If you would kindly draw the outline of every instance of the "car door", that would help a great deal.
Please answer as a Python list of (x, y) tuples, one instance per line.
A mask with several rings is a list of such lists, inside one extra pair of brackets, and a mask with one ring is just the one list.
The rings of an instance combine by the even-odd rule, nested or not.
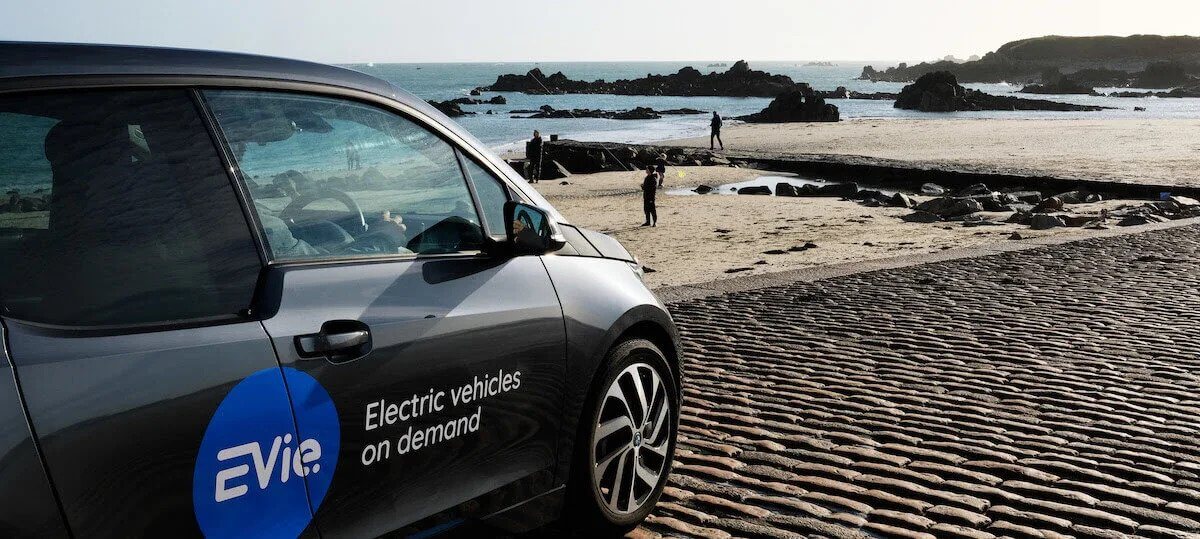
[(281, 371), (265, 329), (248, 312), (262, 263), (251, 232), (193, 94), (180, 88), (0, 94), (0, 184), (11, 194), (0, 210), (0, 248), (4, 249), (0, 293), (9, 349), (33, 431), (71, 534), (78, 537), (299, 535), (312, 521), (303, 481), (279, 479), (275, 456), (297, 436), (285, 387), (304, 376)]
[[(309, 488), (322, 536), (374, 536), (411, 525), (426, 516), (453, 509), (462, 516), (481, 516), (547, 489), (551, 481), (564, 380), (565, 334), (561, 308), (541, 258), (484, 255), (483, 246), (498, 225), (481, 216), (472, 186), (465, 180), (456, 146), (418, 121), (375, 105), (335, 97), (239, 90), (210, 90), (204, 95), (237, 163), (271, 255), (265, 290), (271, 303), (260, 312), (284, 368), (309, 374), (332, 398), (341, 435), (335, 474), (328, 490)], [(308, 406), (309, 396), (290, 387), (302, 438), (309, 437), (304, 421), (327, 426)]]

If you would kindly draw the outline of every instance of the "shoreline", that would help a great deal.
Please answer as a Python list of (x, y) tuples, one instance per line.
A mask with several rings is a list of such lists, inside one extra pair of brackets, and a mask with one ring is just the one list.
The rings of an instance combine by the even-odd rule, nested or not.
[[(897, 161), (914, 166), (955, 167), (1021, 176), (1044, 176), (1074, 179), (1200, 187), (1200, 120), (1147, 119), (1143, 120), (1006, 119), (937, 118), (933, 119), (851, 119), (835, 123), (743, 124), (729, 126), (722, 133), (726, 148), (769, 152), (859, 156)], [(708, 136), (661, 141), (660, 145), (707, 148)]]

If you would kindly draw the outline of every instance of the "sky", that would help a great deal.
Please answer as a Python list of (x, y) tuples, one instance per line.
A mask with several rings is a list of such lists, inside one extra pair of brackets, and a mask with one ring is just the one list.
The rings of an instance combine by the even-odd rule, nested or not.
[(915, 62), (952, 54), (962, 58), (991, 51), (1008, 41), (1045, 35), (1122, 35), (1139, 34), (1200, 35), (1200, 0), (855, 0), (850, 2), (787, 0), (458, 0), (454, 1), (368, 0), (317, 1), (305, 0), (0, 0), (0, 40), (49, 41), (155, 45), (249, 52), (332, 63), (383, 62), (623, 61), (640, 60), (889, 60)]

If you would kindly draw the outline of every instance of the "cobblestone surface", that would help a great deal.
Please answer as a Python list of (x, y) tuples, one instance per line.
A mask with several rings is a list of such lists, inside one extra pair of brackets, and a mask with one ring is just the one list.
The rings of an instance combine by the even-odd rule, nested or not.
[(1200, 226), (1166, 230), (735, 293), (671, 304), (684, 337), (687, 375), (677, 466), (659, 508), (633, 536), (762, 537), (1200, 537), (1200, 528), (1200, 282)]

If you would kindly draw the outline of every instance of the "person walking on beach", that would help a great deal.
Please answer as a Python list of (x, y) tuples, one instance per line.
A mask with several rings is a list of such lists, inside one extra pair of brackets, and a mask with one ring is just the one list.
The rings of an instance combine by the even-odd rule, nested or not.
[(658, 186), (660, 189), (663, 185), (665, 178), (666, 167), (667, 161), (667, 157), (665, 153), (660, 153), (655, 163), (655, 167), (658, 178)]
[(532, 139), (526, 143), (526, 157), (528, 165), (530, 169), (528, 178), (531, 183), (538, 183), (542, 172), (543, 140), (538, 130), (534, 130)]
[(720, 144), (721, 151), (723, 148), (723, 142), (720, 136), (720, 132), (723, 122), (718, 112), (714, 111), (713, 116), (710, 122), (711, 129), (710, 140), (710, 150), (714, 148), (714, 140)]
[(655, 197), (658, 186), (659, 177), (654, 165), (647, 165), (646, 170), (646, 175), (642, 182), (641, 186), (643, 195), (643, 207), (646, 219), (642, 226), (656, 226), (657, 220), (655, 201)]

